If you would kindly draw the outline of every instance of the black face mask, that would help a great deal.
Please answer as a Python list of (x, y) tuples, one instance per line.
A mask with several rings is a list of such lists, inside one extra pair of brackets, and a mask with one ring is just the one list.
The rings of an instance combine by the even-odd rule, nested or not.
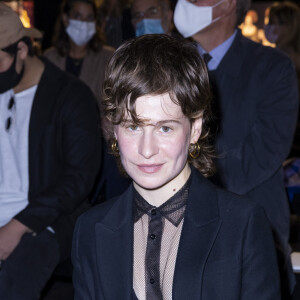
[(13, 88), (19, 83), (23, 76), (24, 70), (24, 64), (21, 71), (19, 75), (16, 71), (16, 54), (12, 64), (8, 70), (0, 73), (0, 94), (5, 92)]

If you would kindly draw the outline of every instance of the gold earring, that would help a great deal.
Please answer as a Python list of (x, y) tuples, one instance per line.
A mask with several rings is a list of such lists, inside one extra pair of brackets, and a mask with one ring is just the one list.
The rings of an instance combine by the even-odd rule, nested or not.
[(117, 157), (119, 156), (119, 150), (118, 146), (117, 141), (118, 140), (114, 139), (111, 144), (111, 146), (112, 154)]
[(200, 146), (198, 142), (194, 144), (192, 142), (189, 146), (189, 156), (193, 159), (197, 159), (199, 157), (200, 153)]

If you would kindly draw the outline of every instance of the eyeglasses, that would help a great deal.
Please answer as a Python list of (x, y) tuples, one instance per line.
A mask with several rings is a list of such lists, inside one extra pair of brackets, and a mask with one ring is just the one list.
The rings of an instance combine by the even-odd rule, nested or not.
[[(5, 124), (5, 128), (7, 132), (9, 132), (12, 126), (13, 120), (12, 116), (9, 116), (6, 121)], [(10, 112), (12, 112), (15, 107), (15, 101), (13, 97), (11, 97), (8, 103), (8, 106), (7, 107)]]
[(149, 18), (156, 17), (161, 9), (161, 7), (160, 6), (156, 7), (154, 6), (149, 8), (144, 12), (136, 12), (132, 14), (132, 20), (136, 23), (143, 19), (144, 18)]

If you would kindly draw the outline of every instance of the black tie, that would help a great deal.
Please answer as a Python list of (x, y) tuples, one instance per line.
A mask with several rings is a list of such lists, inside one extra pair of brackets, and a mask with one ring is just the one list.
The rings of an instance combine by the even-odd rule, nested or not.
[(202, 56), (203, 59), (206, 65), (208, 64), (208, 63), (212, 58), (210, 54), (208, 53), (204, 53)]

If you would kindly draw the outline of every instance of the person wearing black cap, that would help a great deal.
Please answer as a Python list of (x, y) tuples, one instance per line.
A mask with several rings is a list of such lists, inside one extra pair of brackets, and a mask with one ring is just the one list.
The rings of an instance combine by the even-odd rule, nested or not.
[(42, 38), (41, 34), (38, 30), (24, 28), (17, 14), (4, 4), (0, 2), (0, 209), (0, 298), (8, 300), (13, 299), (38, 299), (43, 288), (57, 265), (69, 256), (73, 227), (77, 217), (88, 205), (86, 200), (91, 190), (100, 165), (100, 155), (99, 122), (97, 113), (96, 102), (89, 88), (84, 84), (66, 74), (46, 60), (41, 60), (33, 54), (31, 38)]

